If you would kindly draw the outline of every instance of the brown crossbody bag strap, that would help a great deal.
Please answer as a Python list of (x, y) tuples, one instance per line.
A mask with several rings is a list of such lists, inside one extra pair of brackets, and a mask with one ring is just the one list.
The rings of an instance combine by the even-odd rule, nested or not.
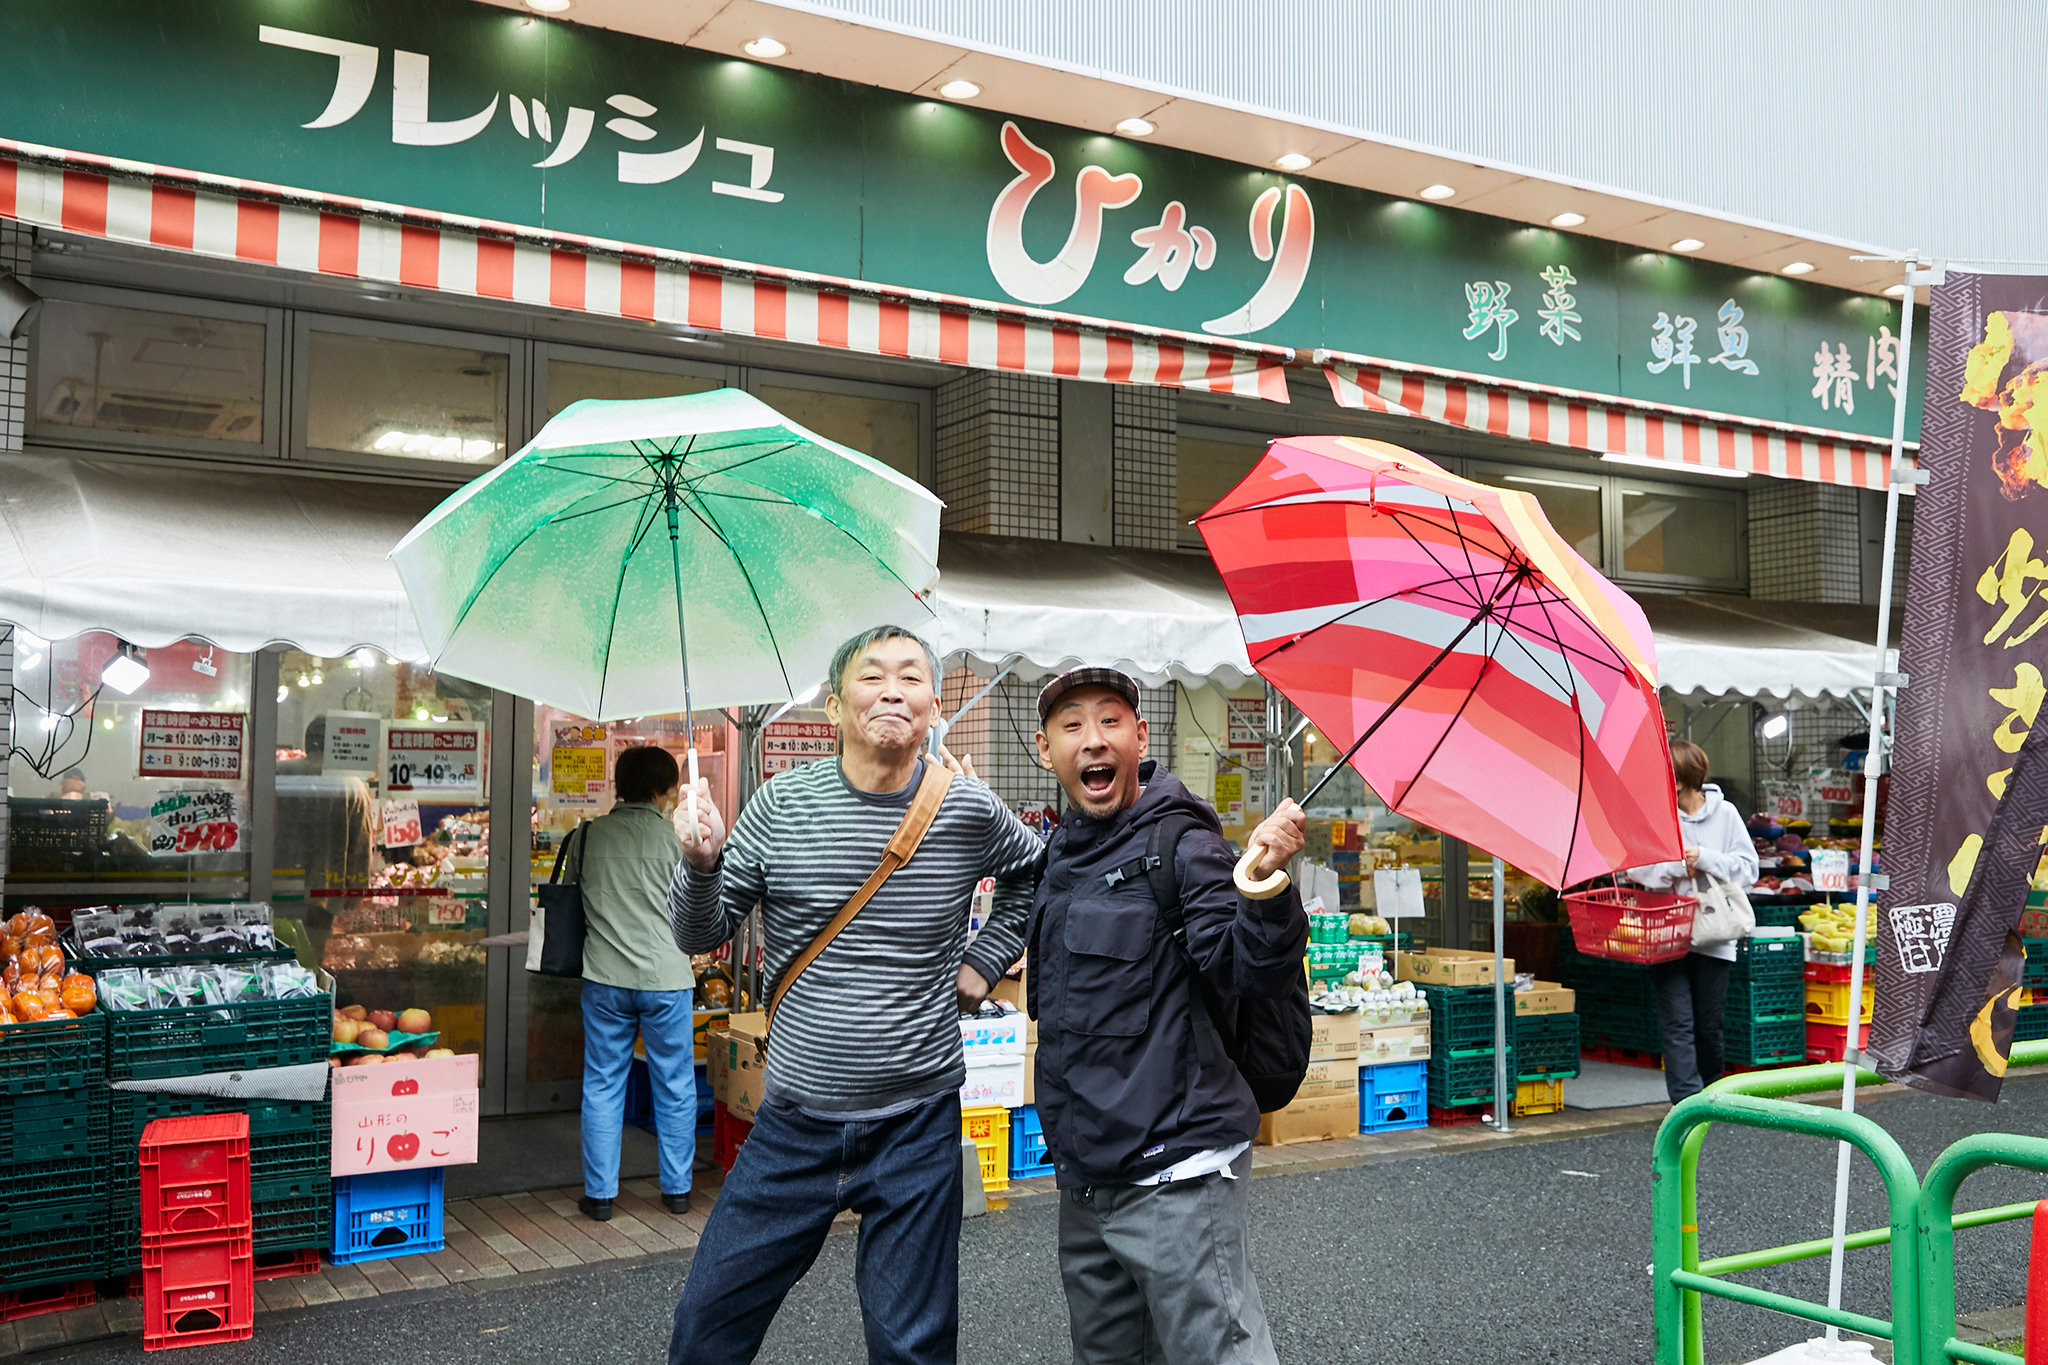
[(851, 921), (894, 872), (908, 862), (932, 824), (955, 773), (938, 762), (927, 762), (924, 775), (905, 815), (886, 846), (882, 858), (863, 884), (786, 970), (776, 986), (768, 1006), (768, 1022), (771, 1035), (774, 1012), (802, 974)]

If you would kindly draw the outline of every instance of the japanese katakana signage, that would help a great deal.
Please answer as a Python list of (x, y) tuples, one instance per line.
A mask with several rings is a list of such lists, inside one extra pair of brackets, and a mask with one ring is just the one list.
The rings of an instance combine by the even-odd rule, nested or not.
[(2016, 932), (2048, 822), (2048, 739), (2037, 725), (2048, 685), (2048, 422), (2037, 415), (2048, 392), (2048, 316), (2043, 279), (1951, 272), (1932, 293), (1927, 369), (1930, 403), (1920, 463), (1932, 476), (1917, 501), (1900, 664), (1910, 683), (1900, 695), (1882, 866), (1890, 881), (1877, 922), (1877, 997), (1869, 1050), (1884, 1073), (1938, 1092), (1995, 1099), (2010, 1051), (2024, 958)]
[(0, 47), (18, 58), (0, 88), (0, 137), (479, 219), (1172, 329), (1342, 352), (1873, 436), (1889, 435), (1898, 310), (1882, 299), (1110, 137), (460, 0), (369, 6), (342, 0), (235, 0), (170, 8), (145, 0), (21, 0), (0, 9)]
[(238, 783), (242, 775), (242, 756), (245, 713), (172, 711), (145, 708), (142, 712), (138, 772), (142, 777), (207, 777)]

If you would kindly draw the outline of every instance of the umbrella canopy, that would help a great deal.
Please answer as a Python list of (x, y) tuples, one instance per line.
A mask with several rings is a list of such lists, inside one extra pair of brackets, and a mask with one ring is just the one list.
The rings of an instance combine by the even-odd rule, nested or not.
[(723, 389), (685, 397), (574, 403), (557, 416), (516, 456), (446, 500), (404, 538), (391, 554), (437, 668), (599, 720), (786, 699), (822, 680), (836, 645), (859, 629), (892, 621), (916, 628), (932, 616), (922, 597), (934, 584), (940, 502), (922, 487), (876, 460), (810, 432), (743, 391)]
[(1530, 495), (1473, 484), (1400, 447), (1348, 436), (1276, 440), (1247, 478), (1197, 522), (1239, 614), (1252, 664), (1335, 742), (1390, 809), (1483, 847), (1554, 887), (1623, 867), (1676, 858), (1681, 846), (1650, 631), (1640, 608), (1581, 559), (1553, 530)]

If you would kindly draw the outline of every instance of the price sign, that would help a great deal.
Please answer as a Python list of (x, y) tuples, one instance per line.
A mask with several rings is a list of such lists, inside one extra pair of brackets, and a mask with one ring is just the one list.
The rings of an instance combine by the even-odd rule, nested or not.
[(427, 904), (426, 919), (430, 924), (459, 926), (467, 922), (467, 908), (464, 902), (451, 895), (443, 894), (429, 899)]
[(436, 725), (404, 722), (387, 722), (384, 728), (384, 755), (381, 767), (385, 793), (448, 802), (475, 801), (482, 799), (481, 727), (473, 724)]
[(1846, 892), (1849, 887), (1849, 856), (1846, 850), (1824, 850), (1814, 850), (1812, 857), (1812, 874), (1815, 892)]
[(351, 773), (367, 775), (374, 773), (377, 765), (380, 718), (372, 712), (330, 711), (325, 714), (325, 739), (321, 769), (323, 773)]
[(1419, 918), (1425, 913), (1419, 868), (1410, 867), (1375, 869), (1373, 876), (1377, 915), (1388, 919)]
[(222, 790), (163, 793), (152, 802), (148, 829), (149, 851), (152, 856), (169, 857), (234, 851), (240, 845), (241, 829), (234, 792)]
[(418, 801), (413, 798), (381, 801), (381, 829), (380, 844), (385, 847), (399, 847), (417, 844), (422, 840), (421, 819)]
[(138, 774), (147, 777), (205, 777), (234, 782), (241, 780), (245, 712), (200, 712), (146, 709), (142, 713)]
[(828, 722), (782, 720), (769, 725), (763, 732), (763, 770), (768, 774), (783, 772), (808, 763), (836, 756), (838, 729)]

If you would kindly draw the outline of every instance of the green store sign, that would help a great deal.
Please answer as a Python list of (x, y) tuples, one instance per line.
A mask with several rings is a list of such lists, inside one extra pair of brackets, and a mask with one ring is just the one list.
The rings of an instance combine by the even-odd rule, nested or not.
[(0, 98), (0, 137), (565, 232), (1169, 328), (1339, 351), (1871, 436), (1890, 434), (1899, 310), (1881, 299), (925, 99), (457, 0), (234, 0), (166, 7), (154, 0), (18, 0), (0, 9), (0, 49), (12, 54)]

